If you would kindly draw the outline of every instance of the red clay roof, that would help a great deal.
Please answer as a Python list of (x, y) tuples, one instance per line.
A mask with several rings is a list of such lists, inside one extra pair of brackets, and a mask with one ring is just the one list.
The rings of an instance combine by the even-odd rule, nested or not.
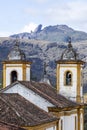
[(26, 130), (23, 128), (19, 127), (15, 125), (10, 124), (2, 121), (0, 121), (0, 130)]
[(23, 85), (29, 89), (30, 89), (39, 95), (47, 100), (55, 106), (55, 107), (60, 108), (72, 107), (72, 108), (77, 106), (81, 104), (79, 104), (77, 103), (68, 99), (60, 94), (58, 94), (55, 88), (50, 85), (46, 83), (41, 83), (33, 81), (16, 81), (16, 82), (8, 86), (0, 91), (0, 93), (2, 93), (6, 90), (10, 88), (14, 85), (19, 83)]
[(77, 105), (77, 103), (70, 100), (69, 100), (63, 96), (59, 94), (58, 95), (56, 89), (49, 85), (50, 84), (36, 82), (32, 81), (28, 82), (30, 81), (17, 81), (20, 83), (30, 89), (37, 93), (41, 96), (46, 99), (51, 103), (57, 107), (60, 108), (71, 107), (75, 107), (79, 105), (78, 103)]
[(4, 93), (6, 94), (0, 94), (0, 119), (5, 122), (21, 126), (33, 126), (41, 124), (50, 122), (55, 121), (56, 121), (58, 120), (59, 119), (50, 115), (46, 112), (41, 109), (33, 104), (27, 100), (25, 99), (21, 96), (17, 94), (8, 94)]

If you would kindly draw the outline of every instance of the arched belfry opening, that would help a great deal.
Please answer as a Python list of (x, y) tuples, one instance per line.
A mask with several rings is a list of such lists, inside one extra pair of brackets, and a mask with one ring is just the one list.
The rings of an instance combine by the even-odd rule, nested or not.
[(76, 51), (73, 47), (71, 43), (71, 38), (69, 38), (68, 41), (68, 45), (67, 47), (62, 54), (60, 59), (57, 62), (56, 60), (57, 66), (57, 91), (61, 94), (65, 96), (71, 100), (78, 102), (83, 102), (83, 87), (81, 81), (82, 83), (82, 75), (81, 75), (83, 68), (84, 62), (81, 60), (80, 60), (78, 55)]
[(71, 85), (72, 81), (72, 75), (70, 71), (67, 71), (65, 74), (65, 85)]
[(16, 71), (12, 71), (11, 74), (11, 83), (15, 82), (16, 80), (17, 82), (17, 72)]

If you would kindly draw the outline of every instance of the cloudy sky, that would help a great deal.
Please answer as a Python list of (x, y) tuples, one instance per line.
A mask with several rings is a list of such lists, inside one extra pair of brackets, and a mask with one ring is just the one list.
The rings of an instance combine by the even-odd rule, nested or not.
[(17, 33), (25, 32), (29, 32), (34, 30), (38, 24), (42, 24), (43, 26), (43, 27), (51, 25), (56, 25), (65, 24), (74, 29), (87, 32), (87, 0), (0, 0), (0, 36), (8, 36)]

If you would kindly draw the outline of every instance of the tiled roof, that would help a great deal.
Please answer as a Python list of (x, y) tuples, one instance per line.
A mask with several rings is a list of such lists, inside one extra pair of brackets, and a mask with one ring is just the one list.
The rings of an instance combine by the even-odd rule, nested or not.
[(46, 99), (51, 103), (57, 107), (60, 108), (71, 107), (75, 107), (79, 105), (77, 103), (70, 100), (69, 100), (63, 96), (59, 94), (58, 95), (56, 89), (49, 85), (45, 83), (41, 83), (32, 81), (28, 82), (30, 81), (20, 81), (18, 82), (30, 89), (37, 93), (41, 96)]
[(55, 121), (59, 120), (58, 119), (58, 118), (52, 116), (46, 112), (36, 106), (27, 100), (23, 98), (23, 97), (17, 94), (8, 94), (4, 93), (6, 94), (0, 94), (0, 119), (5, 122), (21, 126), (33, 126), (41, 124), (50, 122)]
[(23, 128), (21, 128), (15, 125), (11, 124), (1, 121), (0, 122), (0, 130), (26, 130)]

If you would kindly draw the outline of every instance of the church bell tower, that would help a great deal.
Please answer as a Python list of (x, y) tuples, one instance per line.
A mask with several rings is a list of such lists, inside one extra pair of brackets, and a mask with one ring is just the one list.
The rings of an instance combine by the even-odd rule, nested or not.
[(82, 78), (82, 70), (84, 62), (78, 59), (76, 51), (73, 48), (71, 42), (71, 40), (69, 40), (68, 46), (66, 50), (63, 53), (60, 60), (57, 61), (57, 89), (58, 93), (59, 93), (74, 101), (79, 102), (83, 102), (83, 93)]
[(3, 62), (3, 88), (4, 88), (14, 82), (18, 80), (23, 81), (30, 81), (30, 68), (31, 62), (27, 61), (26, 62), (26, 57), (23, 51), (19, 48), (19, 44), (17, 40), (16, 39), (16, 43), (15, 45), (8, 55), (8, 56), (7, 60)]

